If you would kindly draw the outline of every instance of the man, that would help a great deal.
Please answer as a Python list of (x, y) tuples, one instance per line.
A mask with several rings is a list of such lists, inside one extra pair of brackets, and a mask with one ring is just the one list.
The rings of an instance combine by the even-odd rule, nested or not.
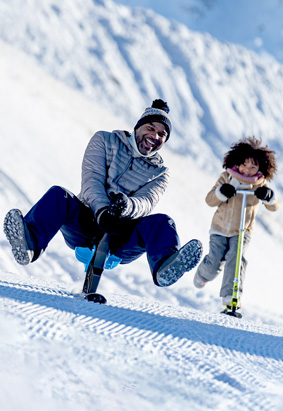
[(13, 254), (17, 262), (24, 265), (37, 260), (55, 234), (60, 230), (68, 246), (74, 249), (78, 247), (94, 247), (105, 233), (109, 233), (110, 253), (120, 258), (122, 264), (130, 263), (146, 252), (154, 283), (158, 286), (168, 286), (174, 283), (186, 272), (195, 267), (201, 258), (202, 246), (198, 240), (193, 240), (180, 248), (179, 241), (174, 222), (169, 216), (162, 214), (150, 214), (167, 187), (169, 176), (168, 168), (164, 166), (163, 160), (157, 152), (169, 138), (172, 127), (167, 104), (161, 100), (155, 100), (151, 107), (147, 108), (138, 121), (132, 133), (118, 130), (111, 132), (100, 131), (94, 134), (86, 149), (82, 165), (82, 178), (81, 191), (78, 197), (62, 187), (54, 186), (35, 204), (24, 218), (18, 209), (11, 209), (5, 217), (4, 232), (12, 247)]

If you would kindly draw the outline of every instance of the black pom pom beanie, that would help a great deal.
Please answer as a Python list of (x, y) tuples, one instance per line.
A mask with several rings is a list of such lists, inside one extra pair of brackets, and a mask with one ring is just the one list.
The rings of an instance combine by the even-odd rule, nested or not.
[(147, 108), (138, 121), (134, 128), (134, 130), (135, 130), (144, 124), (152, 122), (158, 122), (163, 124), (166, 128), (168, 135), (166, 141), (169, 137), (172, 129), (172, 126), (171, 121), (168, 114), (170, 110), (167, 104), (167, 103), (160, 99), (158, 99), (153, 101), (152, 106)]

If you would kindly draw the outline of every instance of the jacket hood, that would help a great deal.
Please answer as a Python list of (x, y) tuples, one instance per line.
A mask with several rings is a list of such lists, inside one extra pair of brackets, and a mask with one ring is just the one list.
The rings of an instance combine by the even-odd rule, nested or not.
[[(114, 132), (133, 154), (133, 148), (130, 142), (131, 133), (127, 131), (123, 130), (113, 130), (112, 132), (113, 134)], [(152, 155), (153, 156), (147, 157), (141, 156), (140, 158), (149, 163), (156, 166), (164, 166), (164, 161), (160, 154), (157, 152)]]

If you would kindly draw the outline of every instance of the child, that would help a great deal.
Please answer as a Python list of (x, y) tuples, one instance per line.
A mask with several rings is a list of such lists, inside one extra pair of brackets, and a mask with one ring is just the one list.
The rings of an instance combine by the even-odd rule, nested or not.
[(246, 189), (254, 191), (254, 195), (247, 195), (244, 242), (239, 286), (239, 302), (243, 289), (243, 285), (247, 263), (245, 255), (251, 236), (260, 199), (268, 210), (275, 211), (279, 209), (280, 203), (271, 189), (266, 186), (266, 180), (271, 181), (277, 170), (275, 152), (266, 147), (261, 146), (261, 141), (252, 136), (235, 142), (223, 158), (223, 167), (226, 171), (222, 173), (214, 186), (206, 197), (206, 201), (209, 206), (217, 208), (212, 220), (210, 232), (209, 254), (205, 256), (198, 268), (194, 277), (194, 285), (198, 288), (204, 287), (207, 282), (214, 280), (224, 267), (223, 279), (220, 294), (224, 305), (230, 305), (232, 298), (236, 261), (242, 202), (242, 195), (236, 195), (236, 189)]

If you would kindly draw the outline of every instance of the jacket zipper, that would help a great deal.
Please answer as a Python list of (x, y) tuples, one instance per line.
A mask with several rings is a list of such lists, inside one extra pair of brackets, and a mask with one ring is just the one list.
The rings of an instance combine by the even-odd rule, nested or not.
[(124, 169), (122, 173), (113, 180), (114, 183), (118, 183), (118, 182), (120, 179), (125, 173), (128, 169), (131, 169), (133, 160), (134, 159), (130, 158)]

